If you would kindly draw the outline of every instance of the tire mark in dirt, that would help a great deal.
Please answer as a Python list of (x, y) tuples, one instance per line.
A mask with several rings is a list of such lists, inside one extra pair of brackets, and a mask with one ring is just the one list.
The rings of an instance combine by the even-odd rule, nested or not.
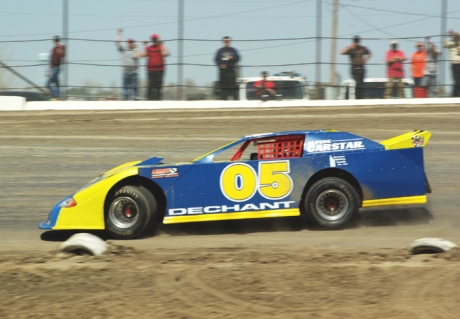
[(260, 313), (271, 313), (276, 309), (269, 307), (263, 306), (248, 302), (232, 297), (225, 293), (212, 288), (207, 285), (198, 275), (198, 270), (196, 269), (189, 274), (189, 279), (192, 284), (197, 288), (208, 294), (209, 294), (227, 303), (233, 304), (239, 307), (243, 307), (254, 310)]
[[(414, 304), (418, 303), (418, 308), (424, 309), (422, 318), (430, 319), (434, 318), (451, 319), (455, 319), (459, 318), (460, 304), (449, 304), (438, 299), (446, 300), (443, 292), (447, 285), (456, 285), (451, 281), (459, 273), (458, 269), (452, 267), (446, 268), (445, 267), (445, 272), (440, 275), (427, 271), (425, 276), (422, 278), (416, 276), (417, 285), (412, 286), (412, 291), (408, 292), (413, 296)], [(437, 292), (434, 296), (433, 292)], [(442, 308), (438, 306), (442, 304)]]
[[(169, 266), (168, 272), (163, 274), (164, 276), (164, 282), (171, 283), (165, 289), (174, 291), (178, 293), (174, 296), (182, 303), (193, 309), (193, 313), (196, 313), (196, 311), (202, 311), (205, 316), (211, 314), (215, 311), (216, 307), (212, 300), (203, 297), (202, 294), (197, 293), (195, 286), (190, 283), (188, 279), (189, 275), (190, 274), (180, 271), (180, 267), (176, 269), (172, 266)], [(221, 310), (226, 307), (219, 307)]]
[[(415, 316), (419, 319), (431, 319), (435, 318), (444, 319), (454, 319), (458, 318), (459, 304), (455, 303), (448, 304), (445, 300), (452, 299), (451, 295), (443, 297), (443, 293), (446, 289), (446, 285), (456, 286), (451, 280), (460, 274), (458, 270), (454, 265), (442, 268), (446, 271), (440, 275), (438, 271), (434, 271), (435, 267), (421, 267), (421, 265), (415, 268), (413, 272), (409, 274), (405, 270), (406, 276), (399, 281), (399, 285), (392, 290), (390, 295), (392, 296), (390, 304), (392, 308), (397, 309), (402, 313), (407, 313), (407, 317)], [(419, 262), (425, 264), (431, 261), (429, 256), (420, 256), (421, 259)], [(452, 287), (446, 290), (451, 291)]]
[(207, 271), (205, 266), (200, 268), (191, 270), (187, 273), (174, 271), (170, 267), (168, 274), (165, 275), (169, 277), (168, 281), (172, 283), (173, 290), (182, 292), (176, 296), (184, 303), (190, 307), (199, 309), (204, 312), (203, 314), (208, 316), (213, 313), (218, 309), (220, 313), (232, 313), (236, 306), (240, 312), (243, 307), (259, 314), (268, 314), (274, 312), (273, 308), (258, 305), (235, 298), (228, 295), (223, 292), (214, 289), (205, 284), (204, 281), (196, 274)]

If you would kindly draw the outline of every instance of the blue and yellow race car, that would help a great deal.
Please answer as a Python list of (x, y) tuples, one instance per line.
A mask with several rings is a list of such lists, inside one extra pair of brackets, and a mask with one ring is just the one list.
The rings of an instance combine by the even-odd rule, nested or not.
[(331, 130), (313, 130), (269, 133), (246, 136), (186, 163), (168, 163), (157, 157), (121, 165), (101, 175), (73, 194), (60, 201), (52, 208), (47, 221), (41, 223), (39, 228), (47, 230), (105, 230), (116, 238), (129, 239), (139, 237), (149, 230), (156, 221), (166, 224), (228, 220), (296, 216), (306, 214), (312, 223), (327, 228), (340, 228), (353, 221), (361, 207), (387, 206), (409, 204), (424, 204), (427, 200), (426, 194), (431, 192), (424, 168), (423, 148), (431, 136), (431, 132), (419, 130), (406, 133), (379, 143), (350, 133)]

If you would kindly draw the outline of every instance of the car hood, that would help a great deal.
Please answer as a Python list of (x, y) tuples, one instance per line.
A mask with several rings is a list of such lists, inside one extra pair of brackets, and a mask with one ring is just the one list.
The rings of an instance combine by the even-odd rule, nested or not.
[(140, 166), (146, 166), (162, 164), (161, 161), (164, 159), (160, 157), (153, 157), (146, 160), (142, 161), (135, 165)]
[(133, 161), (122, 164), (102, 174), (102, 178), (106, 178), (116, 174), (120, 172), (135, 166), (148, 166), (161, 164), (162, 159), (164, 158), (157, 157), (153, 157), (143, 161)]

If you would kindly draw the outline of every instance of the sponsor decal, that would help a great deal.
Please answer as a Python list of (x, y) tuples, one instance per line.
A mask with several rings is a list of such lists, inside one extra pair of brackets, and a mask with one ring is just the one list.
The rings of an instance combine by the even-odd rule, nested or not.
[(362, 140), (344, 140), (342, 141), (338, 140), (331, 141), (333, 140), (318, 140), (314, 141), (307, 141), (306, 145), (306, 149), (308, 153), (327, 152), (332, 152), (346, 150), (355, 150), (366, 149), (362, 142)]
[(151, 176), (153, 178), (166, 178), (175, 177), (179, 176), (177, 168), (162, 168), (158, 169), (152, 169)]
[(284, 209), (291, 208), (291, 205), (295, 203), (295, 201), (281, 201), (283, 202), (266, 203), (254, 204), (250, 203), (242, 205), (242, 204), (215, 206), (198, 207), (178, 208), (169, 209), (168, 212), (169, 216), (193, 215), (202, 214), (227, 213), (237, 212), (252, 211), (263, 210), (280, 209)]
[(417, 135), (416, 135), (412, 137), (412, 142), (415, 148), (416, 147), (422, 147), (424, 142), (424, 137), (421, 137)]
[(347, 166), (348, 164), (345, 156), (329, 156), (330, 167)]

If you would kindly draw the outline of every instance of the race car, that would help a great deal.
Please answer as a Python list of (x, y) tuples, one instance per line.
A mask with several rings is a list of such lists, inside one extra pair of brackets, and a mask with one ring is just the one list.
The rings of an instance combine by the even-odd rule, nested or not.
[(128, 239), (140, 237), (150, 230), (157, 221), (166, 224), (296, 216), (305, 214), (312, 223), (327, 228), (341, 228), (355, 219), (361, 207), (369, 207), (427, 203), (427, 193), (431, 192), (424, 168), (423, 148), (431, 136), (431, 132), (420, 130), (412, 131), (379, 143), (351, 133), (329, 130), (311, 130), (278, 132), (245, 136), (186, 163), (163, 163), (163, 158), (153, 157), (143, 161), (128, 162), (101, 175), (71, 195), (61, 200), (52, 208), (47, 220), (41, 223), (39, 227), (46, 230), (105, 230), (115, 238)]

